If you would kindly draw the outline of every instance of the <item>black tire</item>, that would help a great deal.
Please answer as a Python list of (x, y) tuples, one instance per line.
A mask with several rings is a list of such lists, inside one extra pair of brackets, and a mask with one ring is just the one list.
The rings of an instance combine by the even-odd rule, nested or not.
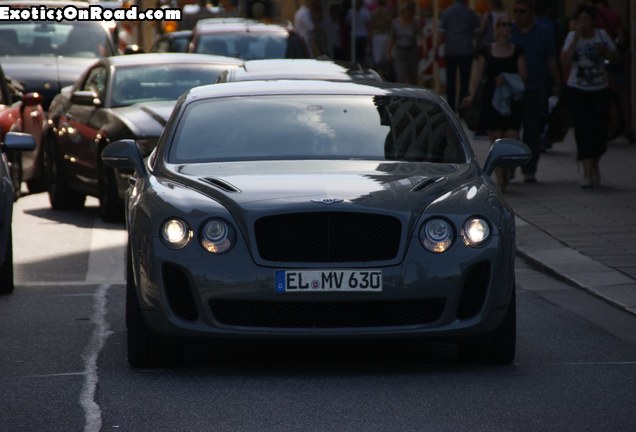
[(475, 342), (462, 342), (459, 346), (459, 359), (464, 363), (491, 364), (510, 364), (514, 360), (516, 348), (516, 290), (513, 285), (513, 291), (506, 315), (498, 328), (485, 339)]
[(48, 190), (48, 179), (46, 173), (45, 163), (46, 157), (46, 143), (44, 137), (41, 140), (41, 151), (36, 161), (37, 168), (36, 173), (36, 177), (31, 179), (26, 182), (29, 192), (33, 194), (38, 193), (44, 192)]
[(103, 221), (110, 223), (119, 223), (124, 221), (124, 200), (119, 197), (117, 181), (115, 175), (115, 171), (111, 168), (102, 163), (103, 164), (99, 164), (99, 182), (100, 194), (99, 198), (100, 204), (100, 214)]
[(55, 143), (51, 141), (47, 152), (49, 173), (48, 174), (50, 181), (48, 189), (49, 200), (52, 208), (56, 210), (77, 210), (84, 208), (85, 199), (85, 195), (77, 192), (70, 186), (66, 175), (63, 170), (63, 165), (61, 157), (55, 150)]
[(134, 278), (132, 272), (132, 261), (130, 257), (130, 250), (128, 250), (127, 265), (126, 308), (127, 343), (128, 362), (131, 367), (136, 368), (152, 368), (176, 366), (183, 364), (185, 349), (184, 345), (168, 344), (163, 341), (161, 337), (148, 328), (141, 311), (134, 282)]
[(8, 238), (6, 253), (4, 262), (0, 264), (0, 294), (8, 294), (14, 291), (13, 265), (12, 238), (11, 231), (9, 231)]
[(40, 177), (30, 179), (26, 181), (27, 187), (30, 193), (34, 194), (46, 191), (48, 190), (48, 186), (43, 176), (38, 176)]
[(9, 169), (14, 191), (14, 201), (17, 201), (21, 195), (22, 169), (21, 154), (8, 154), (8, 160), (10, 167)]

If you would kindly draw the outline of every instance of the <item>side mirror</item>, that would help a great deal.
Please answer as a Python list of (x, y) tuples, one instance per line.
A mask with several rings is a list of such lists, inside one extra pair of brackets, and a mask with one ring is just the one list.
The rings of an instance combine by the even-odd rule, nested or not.
[(71, 94), (71, 102), (79, 105), (100, 106), (101, 105), (101, 101), (98, 94), (92, 91), (76, 91)]
[(105, 163), (112, 168), (134, 170), (138, 176), (146, 176), (146, 169), (143, 160), (143, 158), (135, 141), (130, 139), (125, 139), (123, 140), (116, 141), (106, 146), (102, 152), (101, 157), (104, 162)]
[(8, 132), (5, 136), (4, 142), (2, 145), (3, 149), (9, 151), (31, 151), (35, 149), (36, 145), (35, 138), (31, 134), (19, 132)]
[(524, 165), (530, 161), (532, 153), (529, 147), (524, 143), (518, 140), (506, 138), (502, 138), (497, 140), (492, 144), (483, 167), (484, 173), (490, 176), (494, 171), (494, 167), (515, 167)]

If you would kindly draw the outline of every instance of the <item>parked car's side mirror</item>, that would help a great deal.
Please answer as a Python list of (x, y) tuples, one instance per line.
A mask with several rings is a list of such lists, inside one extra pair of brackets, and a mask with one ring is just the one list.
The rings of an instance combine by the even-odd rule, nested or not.
[(34, 138), (31, 134), (19, 132), (9, 132), (5, 135), (4, 142), (2, 145), (3, 150), (8, 151), (31, 151), (35, 149), (36, 143)]
[(98, 94), (92, 91), (74, 91), (71, 96), (71, 102), (75, 104), (82, 105), (99, 106), (101, 105), (101, 101)]
[(138, 176), (145, 176), (146, 171), (141, 153), (135, 141), (130, 139), (125, 139), (123, 140), (115, 141), (104, 148), (101, 155), (103, 161), (110, 167), (118, 169), (134, 169)]
[(521, 166), (529, 162), (532, 156), (530, 148), (524, 143), (518, 140), (506, 138), (502, 138), (497, 140), (492, 144), (483, 167), (483, 170), (486, 175), (491, 175), (496, 167), (514, 167)]

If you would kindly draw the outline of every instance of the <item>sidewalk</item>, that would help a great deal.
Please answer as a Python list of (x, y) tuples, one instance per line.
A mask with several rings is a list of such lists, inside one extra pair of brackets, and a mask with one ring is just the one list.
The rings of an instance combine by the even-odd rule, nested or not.
[[(552, 148), (541, 155), (537, 175), (538, 183), (524, 183), (519, 170), (506, 190), (505, 197), (512, 206), (517, 216), (517, 253), (543, 270), (586, 290), (629, 312), (636, 314), (636, 145), (621, 137), (609, 143), (607, 152), (601, 160), (601, 187), (586, 190), (579, 186), (582, 174), (575, 160), (576, 148), (572, 130), (563, 142), (554, 144)], [(472, 132), (467, 131), (479, 160), (483, 161), (490, 145), (488, 139), (472, 139)]]

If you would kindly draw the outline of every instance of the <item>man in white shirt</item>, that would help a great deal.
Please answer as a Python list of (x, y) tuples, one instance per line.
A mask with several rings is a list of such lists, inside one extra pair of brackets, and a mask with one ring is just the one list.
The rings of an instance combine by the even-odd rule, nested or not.
[(316, 0), (305, 0), (296, 12), (294, 16), (294, 27), (297, 33), (302, 37), (306, 44), (311, 57), (314, 57), (318, 54), (315, 46), (315, 25), (312, 16), (312, 12), (311, 8), (314, 4)]

